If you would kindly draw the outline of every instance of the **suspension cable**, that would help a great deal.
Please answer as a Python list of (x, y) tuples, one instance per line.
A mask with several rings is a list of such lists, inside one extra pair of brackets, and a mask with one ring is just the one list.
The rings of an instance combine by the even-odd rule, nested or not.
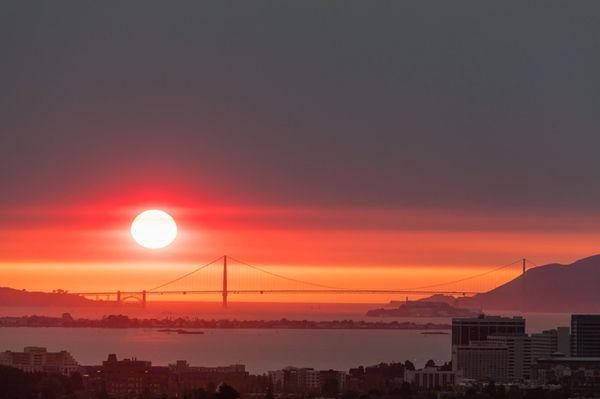
[(526, 259), (526, 262), (531, 264), (535, 267), (539, 267), (539, 265), (529, 259)]
[(480, 277), (499, 271), (503, 269), (514, 265), (522, 261), (522, 259), (519, 259), (513, 262), (482, 273), (452, 281), (424, 286), (407, 288), (402, 290), (418, 290), (431, 288), (463, 282), (469, 280)]
[(246, 266), (261, 272), (275, 277), (293, 282), (309, 285), (322, 288), (336, 290), (345, 290), (345, 288), (335, 287), (314, 283), (309, 282), (288, 277), (272, 272), (263, 269), (258, 267), (228, 256), (228, 258), (238, 263)]
[(220, 256), (210, 262), (199, 267), (194, 270), (179, 277), (170, 281), (155, 287), (147, 291), (147, 292), (151, 292), (164, 287), (171, 284), (181, 280), (207, 267), (222, 259), (223, 259), (224, 256)]

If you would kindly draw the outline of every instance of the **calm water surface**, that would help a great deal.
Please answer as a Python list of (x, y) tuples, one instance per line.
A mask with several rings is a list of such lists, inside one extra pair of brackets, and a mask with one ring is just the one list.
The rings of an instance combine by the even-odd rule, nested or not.
[(192, 365), (216, 366), (240, 363), (246, 365), (249, 372), (260, 373), (290, 365), (307, 366), (323, 369), (331, 368), (344, 370), (360, 365), (369, 365), (385, 362), (410, 360), (421, 366), (430, 358), (440, 362), (449, 360), (450, 335), (424, 335), (417, 331), (372, 330), (307, 330), (207, 329), (204, 335), (181, 335), (144, 329), (0, 328), (0, 339), (3, 349), (22, 350), (24, 346), (31, 345), (45, 346), (50, 350), (69, 350), (80, 364), (97, 364), (106, 359), (108, 353), (115, 353), (120, 357), (134, 357), (151, 361), (156, 365), (166, 365), (180, 359), (188, 360)]
[[(246, 365), (249, 372), (260, 373), (290, 365), (314, 367), (320, 369), (334, 368), (344, 370), (361, 365), (371, 365), (384, 362), (411, 360), (420, 368), (429, 358), (441, 363), (450, 359), (450, 335), (424, 335), (414, 330), (344, 330), (206, 329), (204, 335), (182, 335), (163, 333), (150, 329), (0, 328), (0, 350), (22, 350), (24, 346), (44, 346), (53, 351), (62, 349), (70, 351), (82, 365), (99, 364), (110, 353), (116, 353), (120, 358), (131, 357), (152, 361), (156, 365), (166, 365), (182, 358), (194, 365), (214, 366), (240, 363)], [(0, 316), (13, 316), (37, 314), (60, 315), (62, 311), (69, 311), (76, 317), (100, 317), (104, 314), (127, 313), (133, 317), (190, 317), (242, 319), (275, 319), (280, 318), (320, 320), (349, 319), (373, 319), (364, 317), (366, 310), (377, 306), (372, 304), (234, 304), (224, 311), (219, 304), (194, 304), (192, 311), (188, 305), (171, 304), (154, 304), (143, 310), (121, 308), (113, 311), (105, 309), (54, 309), (52, 313), (45, 309), (0, 307)], [(529, 333), (562, 325), (569, 326), (570, 314), (525, 314), (527, 329)], [(412, 319), (396, 318), (400, 321), (451, 323), (450, 318)], [(515, 312), (489, 312), (493, 314), (511, 315)]]

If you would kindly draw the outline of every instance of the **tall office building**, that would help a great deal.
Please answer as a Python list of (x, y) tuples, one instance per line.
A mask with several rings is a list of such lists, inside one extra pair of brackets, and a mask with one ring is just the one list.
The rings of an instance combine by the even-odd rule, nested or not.
[(509, 317), (492, 316), (480, 315), (479, 317), (471, 318), (454, 318), (452, 321), (452, 345), (467, 345), (472, 341), (485, 341), (489, 335), (525, 334), (525, 319), (519, 316)]
[(571, 317), (571, 356), (576, 357), (600, 357), (600, 315), (595, 315), (573, 314)]

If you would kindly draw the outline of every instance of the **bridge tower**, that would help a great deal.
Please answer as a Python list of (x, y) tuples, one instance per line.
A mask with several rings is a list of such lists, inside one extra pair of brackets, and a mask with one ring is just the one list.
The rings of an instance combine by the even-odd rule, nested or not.
[(526, 312), (526, 263), (527, 261), (524, 257), (522, 260), (522, 312)]
[(227, 307), (227, 298), (228, 294), (227, 281), (227, 257), (225, 254), (223, 257), (223, 276), (222, 297), (222, 303), (223, 307)]
[(119, 291), (121, 290), (117, 291), (116, 300), (116, 302), (119, 306), (121, 303), (121, 291)]
[(144, 290), (142, 292), (142, 307), (146, 308), (147, 298), (147, 292), (148, 291)]

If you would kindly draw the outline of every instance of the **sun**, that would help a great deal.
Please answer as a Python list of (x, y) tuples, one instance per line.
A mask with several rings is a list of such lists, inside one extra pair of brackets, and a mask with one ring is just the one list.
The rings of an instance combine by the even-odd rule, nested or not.
[(161, 210), (146, 210), (138, 215), (133, 221), (131, 225), (131, 234), (135, 241), (140, 245), (147, 248), (156, 249), (165, 247), (171, 244), (175, 239), (177, 235), (177, 226), (173, 218), (167, 213)]

